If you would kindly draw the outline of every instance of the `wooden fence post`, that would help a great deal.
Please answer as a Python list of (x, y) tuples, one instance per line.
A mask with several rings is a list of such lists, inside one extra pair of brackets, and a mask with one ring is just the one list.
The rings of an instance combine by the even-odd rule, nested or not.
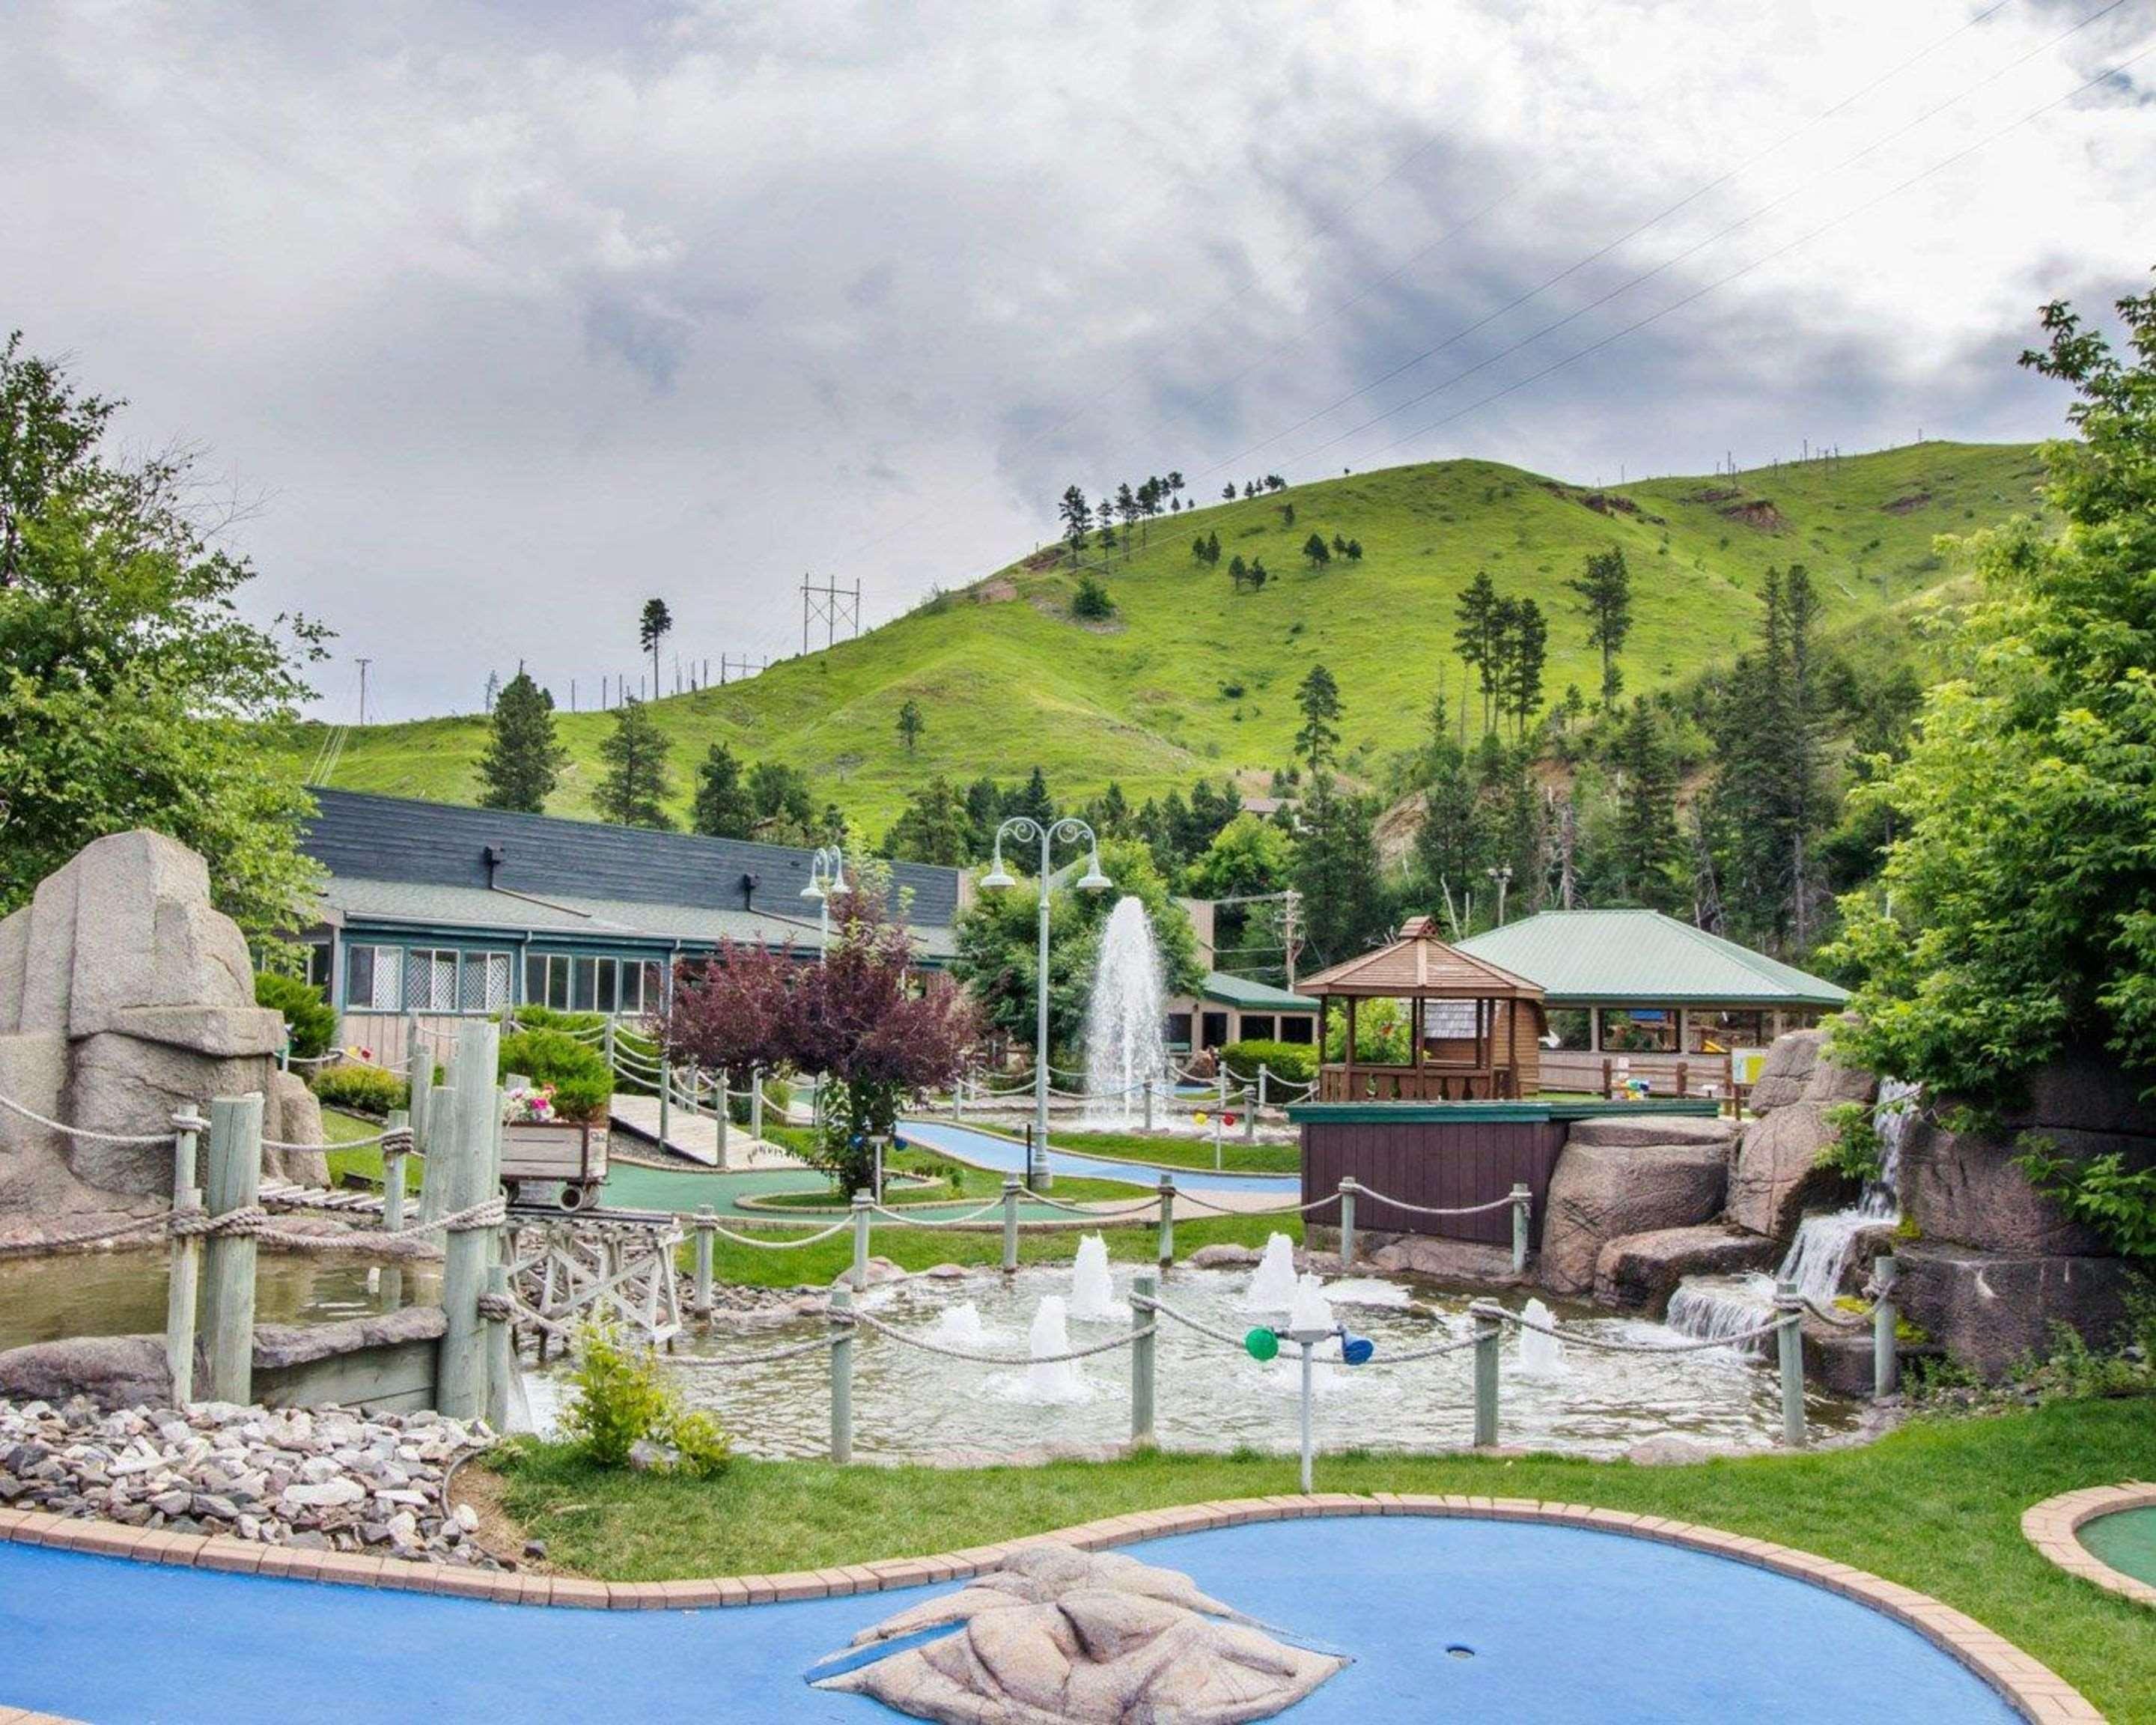
[(1806, 1440), (1801, 1327), (1804, 1304), (1794, 1282), (1780, 1281), (1777, 1286), (1774, 1304), (1777, 1318), (1777, 1339), (1784, 1425), (1784, 1440), (1789, 1448), (1803, 1448)]
[(1158, 1234), (1157, 1261), (1163, 1266), (1173, 1262), (1174, 1253), (1173, 1224), (1174, 1221), (1175, 1187), (1172, 1173), (1163, 1172), (1158, 1179), (1159, 1217)]
[(1532, 1189), (1524, 1183), (1516, 1183), (1511, 1191), (1512, 1224), (1512, 1267), (1515, 1276), (1524, 1276), (1528, 1251), (1532, 1198)]
[[(486, 1420), (498, 1435), (508, 1430), (511, 1381), (516, 1368), (513, 1332), (510, 1315), (510, 1285), (508, 1267), (498, 1255), (506, 1250), (506, 1243), (497, 1245), (497, 1259), (486, 1270), (486, 1289), (490, 1309), (485, 1315), (485, 1348), (487, 1368)], [(506, 1237), (506, 1230), (490, 1230), (488, 1238), (498, 1232)]]
[(836, 1465), (850, 1464), (852, 1440), (852, 1360), (854, 1332), (852, 1291), (843, 1285), (834, 1288), (829, 1296), (829, 1317), (830, 1330), (830, 1460)]
[(1153, 1273), (1142, 1271), (1132, 1278), (1133, 1337), (1132, 1346), (1132, 1440), (1134, 1447), (1152, 1447), (1155, 1440), (1156, 1312), (1157, 1280)]
[[(167, 1355), (174, 1407), (184, 1408), (192, 1401), (198, 1299), (203, 1241), (199, 1235), (174, 1233), (169, 1248), (167, 1331)], [(208, 1126), (190, 1106), (173, 1117), (174, 1141), (172, 1214), (175, 1219), (203, 1210), (203, 1194), (197, 1171), (198, 1138)]]
[(394, 1135), (410, 1129), (410, 1110), (390, 1110), (387, 1115), (382, 1150), (383, 1173), (383, 1224), (385, 1231), (394, 1232), (403, 1228), (406, 1199), (406, 1151)]
[(763, 1137), (765, 1104), (762, 1073), (760, 1066), (752, 1066), (750, 1072), (749, 1128), (752, 1138), (760, 1142)]
[(716, 1212), (707, 1205), (696, 1211), (694, 1221), (695, 1299), (697, 1311), (708, 1323), (713, 1311), (713, 1265), (716, 1219)]
[[(501, 1104), (495, 1076), (500, 1027), (489, 1020), (469, 1020), (458, 1026), (454, 1067), (444, 1131), (438, 1133), (434, 1159), (443, 1163), (441, 1189), (442, 1214), (453, 1214), (478, 1205), (499, 1190), (498, 1179), (490, 1179), (495, 1169)], [(487, 1413), (489, 1374), (485, 1332), (479, 1307), (494, 1257), (494, 1230), (467, 1229), (450, 1230), (445, 1240), (442, 1296), (446, 1327), (439, 1348), (439, 1397), (442, 1414), (466, 1420)]]
[(867, 1190), (856, 1190), (852, 1200), (853, 1252), (850, 1274), (852, 1288), (856, 1291), (865, 1291), (868, 1286), (868, 1262), (873, 1199)]
[[(244, 1404), (250, 1402), (257, 1242), (250, 1234), (212, 1234), (206, 1255), (204, 1307), (208, 1348), (207, 1399)], [(212, 1102), (206, 1205), (213, 1219), (255, 1205), (259, 1194), (264, 1097), (256, 1092), (242, 1097), (214, 1099)]]
[(1874, 1335), (1875, 1399), (1883, 1399), (1896, 1393), (1898, 1388), (1898, 1362), (1897, 1344), (1898, 1311), (1894, 1291), (1899, 1267), (1894, 1256), (1887, 1254), (1874, 1260), (1873, 1278), (1876, 1293), (1874, 1312)]
[(1357, 1183), (1352, 1175), (1342, 1178), (1339, 1183), (1339, 1250), (1343, 1270), (1355, 1263), (1357, 1248), (1355, 1199)]
[(1469, 1308), (1474, 1327), (1474, 1373), (1476, 1400), (1473, 1441), (1476, 1448), (1493, 1447), (1497, 1442), (1499, 1422), (1500, 1344), (1503, 1324), (1496, 1307), (1479, 1300)]

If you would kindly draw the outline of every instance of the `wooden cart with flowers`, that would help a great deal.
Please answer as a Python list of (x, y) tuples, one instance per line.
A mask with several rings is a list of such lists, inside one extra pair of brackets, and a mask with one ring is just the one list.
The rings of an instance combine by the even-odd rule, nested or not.
[(515, 1086), (504, 1092), (501, 1176), (510, 1202), (519, 1204), (556, 1204), (563, 1211), (576, 1212), (596, 1207), (608, 1169), (608, 1126), (604, 1117), (596, 1121), (565, 1118), (557, 1108), (552, 1086)]

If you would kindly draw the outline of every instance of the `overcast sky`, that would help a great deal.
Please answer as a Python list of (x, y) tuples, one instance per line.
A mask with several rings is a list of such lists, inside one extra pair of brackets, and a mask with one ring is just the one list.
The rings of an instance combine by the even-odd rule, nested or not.
[(533, 672), (588, 706), (602, 672), (636, 671), (635, 611), (649, 593), (670, 602), (685, 657), (798, 649), (803, 572), (862, 583), (870, 622), (1053, 536), (1056, 494), (1178, 468), (1207, 497), (1230, 475), (1306, 478), (1450, 454), (1486, 455), (1584, 480), (1763, 460), (1799, 445), (2045, 436), (2061, 427), (2061, 393), (2012, 365), (2046, 298), (2102, 308), (2156, 265), (2156, 0), (1429, 0), (1429, 3), (671, 3), (388, 0), (346, 5), (14, 2), (0, 13), (0, 321), (130, 403), (131, 440), (198, 439), (264, 507), (240, 531), (261, 572), (256, 608), (303, 605), (340, 630), (320, 710), (357, 716), (355, 655), (368, 655), (376, 716), (474, 708), (489, 668)]

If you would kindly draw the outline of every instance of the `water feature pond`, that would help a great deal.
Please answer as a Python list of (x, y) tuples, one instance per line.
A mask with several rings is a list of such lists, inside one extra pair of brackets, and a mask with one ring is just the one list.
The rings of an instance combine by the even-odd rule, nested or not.
[[(875, 1457), (1008, 1457), (1015, 1452), (1080, 1453), (1122, 1444), (1128, 1436), (1130, 1365), (1126, 1350), (1055, 1366), (988, 1366), (926, 1353), (870, 1332), (855, 1348), (854, 1430), (856, 1453)], [(1716, 1445), (1770, 1446), (1779, 1435), (1779, 1393), (1772, 1373), (1732, 1350), (1709, 1349), (1660, 1361), (1531, 1342), (1523, 1361), (1517, 1334), (1504, 1343), (1502, 1436), (1506, 1444), (1594, 1456), (1614, 1456), (1646, 1438), (1674, 1434)], [(1339, 1321), (1378, 1344), (1369, 1366), (1320, 1365), (1316, 1413), (1320, 1447), (1420, 1450), (1468, 1444), (1472, 1431), (1472, 1350), (1390, 1368), (1385, 1355), (1469, 1333), (1466, 1296), (1384, 1278), (1346, 1276), (1323, 1285)], [(994, 1271), (949, 1281), (918, 1277), (868, 1291), (863, 1305), (882, 1321), (942, 1345), (1012, 1356), (1051, 1351), (1059, 1332), (1080, 1348), (1127, 1329), (1130, 1266), (1107, 1267), (1094, 1256), (1083, 1279), (1070, 1266), (1027, 1267), (1008, 1279)], [(1290, 1348), (1265, 1365), (1181, 1326), (1164, 1322), (1158, 1343), (1157, 1432), (1163, 1448), (1291, 1451), (1296, 1443), (1299, 1371)], [(682, 1339), (676, 1358), (690, 1401), (716, 1411), (744, 1451), (763, 1456), (820, 1457), (829, 1441), (828, 1357), (819, 1349), (773, 1364), (734, 1369), (696, 1368), (696, 1355), (741, 1356), (814, 1338), (824, 1330), (821, 1318)], [(1286, 1319), (1275, 1291), (1252, 1305), (1253, 1271), (1176, 1268), (1161, 1293), (1178, 1310), (1230, 1335)], [(1665, 1327), (1589, 1309), (1558, 1307), (1559, 1324), (1584, 1335), (1665, 1343), (1679, 1339)], [(1856, 1418), (1853, 1404), (1814, 1394), (1808, 1409), (1817, 1430), (1846, 1430)], [(534, 1409), (554, 1399), (542, 1384)]]
[[(74, 1254), (0, 1262), (0, 1350), (66, 1337), (161, 1333), (166, 1320), (167, 1258), (163, 1250)], [(383, 1266), (264, 1252), (257, 1267), (257, 1317), (264, 1322), (313, 1323), (376, 1314), (438, 1297), (439, 1271), (433, 1266)]]

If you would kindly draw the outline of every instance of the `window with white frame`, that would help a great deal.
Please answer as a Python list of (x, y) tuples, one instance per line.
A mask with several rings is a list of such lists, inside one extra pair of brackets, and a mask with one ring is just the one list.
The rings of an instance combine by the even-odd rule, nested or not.
[(395, 1012), (402, 1009), (402, 950), (397, 947), (355, 944), (348, 952), (346, 1000), (347, 1009)]

